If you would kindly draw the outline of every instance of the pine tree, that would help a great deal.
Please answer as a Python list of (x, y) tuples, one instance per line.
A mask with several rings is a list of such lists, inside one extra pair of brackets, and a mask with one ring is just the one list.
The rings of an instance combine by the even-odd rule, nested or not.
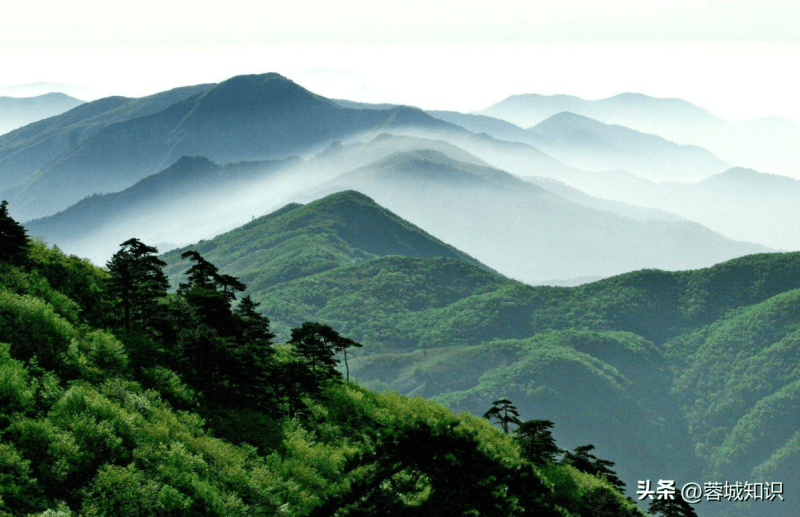
[(533, 463), (539, 465), (543, 465), (556, 462), (556, 456), (564, 452), (563, 450), (557, 447), (554, 439), (550, 430), (554, 426), (553, 422), (546, 420), (529, 420), (520, 424), (514, 433), (514, 438), (520, 446), (524, 458)]
[(680, 493), (676, 493), (673, 499), (653, 499), (648, 508), (648, 513), (652, 515), (664, 517), (697, 517), (697, 514), (691, 504), (682, 497)]
[(121, 314), (117, 316), (126, 330), (131, 330), (135, 323), (142, 332), (148, 328), (157, 310), (157, 300), (166, 296), (169, 282), (162, 268), (167, 264), (156, 256), (158, 250), (134, 238), (120, 244), (121, 249), (115, 253), (107, 264), (110, 273), (109, 292), (116, 300)]
[(192, 261), (193, 265), (185, 272), (188, 281), (179, 285), (178, 294), (197, 310), (202, 321), (223, 336), (234, 336), (236, 327), (231, 307), (235, 297), (235, 292), (245, 290), (246, 286), (236, 278), (229, 275), (220, 274), (218, 268), (206, 260), (197, 251), (192, 250), (182, 253), (181, 257)]
[(253, 302), (249, 295), (244, 297), (234, 311), (234, 315), (237, 320), (237, 344), (232, 351), (231, 364), (231, 370), (227, 373), (231, 380), (231, 388), (241, 403), (251, 407), (260, 407), (265, 405), (273, 390), (273, 382), (275, 378), (272, 342), (274, 335), (269, 328), (269, 319), (257, 312), (258, 303)]
[(500, 399), (493, 402), (493, 407), (488, 410), (483, 416), (487, 419), (491, 420), (493, 418), (499, 422), (503, 431), (507, 434), (509, 434), (509, 427), (512, 423), (517, 425), (521, 424), (518, 411), (509, 399)]
[(0, 261), (14, 265), (21, 265), (26, 261), (27, 257), (29, 241), (25, 228), (15, 220), (8, 213), (8, 202), (4, 200), (0, 204)]
[(599, 477), (604, 477), (614, 487), (623, 492), (626, 485), (616, 474), (610, 467), (615, 466), (614, 462), (598, 458), (589, 452), (595, 449), (594, 445), (589, 444), (581, 446), (575, 448), (574, 452), (567, 452), (562, 463), (568, 464), (583, 472)]
[(294, 345), (298, 355), (309, 364), (313, 373), (324, 378), (333, 378), (341, 374), (334, 369), (339, 362), (335, 357), (334, 341), (338, 334), (329, 326), (313, 322), (305, 322), (300, 327), (292, 328), (290, 344)]

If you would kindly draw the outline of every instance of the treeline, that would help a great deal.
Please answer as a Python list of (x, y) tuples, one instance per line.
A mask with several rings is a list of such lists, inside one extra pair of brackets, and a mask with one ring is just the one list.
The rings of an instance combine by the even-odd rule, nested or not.
[(236, 298), (247, 288), (236, 278), (224, 274), (195, 251), (186, 252), (186, 280), (171, 294), (155, 249), (135, 239), (124, 242), (104, 270), (28, 239), (23, 228), (9, 217), (4, 202), (0, 210), (0, 516), (213, 516), (288, 515), (292, 516), (447, 515), (633, 516), (641, 514), (608, 480), (546, 458), (534, 461), (524, 443), (513, 440), (482, 419), (465, 414), (457, 416), (433, 402), (371, 392), (352, 383), (339, 371), (338, 363), (356, 343), (325, 325), (309, 322), (292, 329), (290, 343), (276, 346), (268, 320), (249, 297)]
[[(492, 406), (483, 416), (498, 423), (506, 435), (511, 434), (513, 425), (513, 439), (519, 445), (521, 457), (533, 464), (542, 467), (553, 465), (568, 465), (584, 473), (604, 479), (622, 494), (626, 485), (612, 469), (614, 462), (599, 458), (590, 452), (596, 447), (590, 444), (579, 446), (572, 451), (562, 449), (557, 446), (551, 430), (554, 426), (553, 421), (537, 419), (522, 421), (516, 407), (509, 399), (500, 399), (493, 402)], [(665, 517), (698, 517), (693, 507), (677, 492), (670, 497), (662, 497), (650, 498), (648, 510), (650, 514)], [(619, 502), (610, 497), (610, 492), (599, 491), (596, 495), (595, 510), (602, 507), (612, 511)], [(624, 508), (619, 507), (620, 515), (627, 515)], [(629, 496), (629, 502), (634, 503), (633, 499)]]
[(169, 282), (163, 271), (165, 263), (156, 256), (157, 250), (133, 238), (125, 242), (108, 263), (107, 301), (109, 309), (104, 323), (134, 347), (133, 354), (140, 369), (166, 366), (177, 373), (202, 399), (208, 407), (247, 408), (260, 411), (277, 418), (284, 416), (293, 417), (305, 410), (304, 397), (319, 395), (327, 383), (342, 381), (342, 375), (337, 368), (340, 361), (336, 356), (340, 353), (346, 357), (348, 348), (361, 346), (326, 325), (308, 322), (292, 330), (291, 347), (279, 360), (273, 347), (274, 334), (269, 329), (269, 319), (258, 312), (258, 305), (247, 295), (237, 302), (237, 294), (246, 290), (246, 286), (236, 278), (222, 273), (196, 251), (186, 251), (182, 256), (192, 264), (185, 272), (186, 281), (180, 284), (175, 294), (168, 294)]

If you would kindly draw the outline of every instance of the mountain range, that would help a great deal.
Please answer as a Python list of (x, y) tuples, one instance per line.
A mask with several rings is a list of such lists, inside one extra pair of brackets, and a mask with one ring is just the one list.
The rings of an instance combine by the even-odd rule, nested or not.
[(562, 112), (550, 117), (528, 130), (543, 138), (538, 147), (558, 160), (585, 170), (600, 170), (621, 169), (646, 179), (657, 181), (701, 179), (727, 169), (728, 165), (706, 150), (699, 147), (675, 144), (660, 137), (639, 132), (620, 125), (608, 125), (587, 117), (567, 112)]
[[(785, 481), (800, 478), (799, 461), (800, 253), (764, 253), (800, 247), (795, 211), (800, 195), (798, 180), (739, 167), (742, 163), (692, 135), (714, 130), (719, 139), (740, 128), (684, 101), (628, 94), (596, 102), (571, 97), (518, 96), (476, 115), (388, 105), (322, 98), (277, 74), (261, 74), (172, 90), (140, 99), (113, 97), (87, 103), (0, 136), (0, 196), (31, 234), (101, 265), (132, 236), (161, 248), (173, 289), (191, 264), (180, 253), (195, 249), (227, 275), (238, 276), (282, 343), (305, 321), (322, 322), (364, 345), (350, 357), (349, 373), (367, 387), (435, 399), (455, 410), (481, 415), (496, 399), (511, 398), (524, 417), (554, 420), (558, 446), (569, 448), (592, 442), (599, 456), (613, 460), (631, 495), (640, 479)], [(65, 380), (102, 373), (76, 353), (102, 360), (109, 341), (79, 321), (109, 327), (107, 309), (118, 304), (118, 293), (106, 293), (107, 273), (83, 260), (33, 242), (28, 265), (0, 270), (2, 318), (32, 307), (56, 329), (66, 359)], [(211, 414), (214, 431), (258, 447), (280, 443), (273, 420), (253, 414), (233, 422)], [(157, 360), (148, 350), (171, 353), (170, 337), (143, 338), (127, 327), (116, 329), (134, 361)], [(171, 298), (169, 314), (186, 316), (176, 341), (204, 343), (204, 333), (181, 305), (189, 300), (181, 292)], [(698, 505), (700, 516), (763, 516), (763, 505)], [(315, 407), (310, 442), (325, 434), (330, 415), (349, 422), (333, 401)], [(755, 130), (765, 142), (774, 127), (783, 127), (783, 143), (792, 143), (792, 124), (772, 119)], [(27, 349), (26, 325), (0, 326), (12, 333), (14, 350)], [(119, 385), (107, 382), (99, 391), (136, 405)], [(770, 515), (793, 516), (794, 506), (769, 506)], [(248, 301), (235, 312), (258, 326)], [(786, 501), (800, 498), (800, 491), (786, 481)], [(32, 397), (46, 398), (49, 389), (32, 384)], [(335, 397), (361, 397), (368, 392), (345, 389)], [(276, 353), (285, 360), (292, 348), (279, 346)], [(534, 286), (545, 281), (578, 287)], [(163, 384), (180, 390), (177, 376)], [(252, 423), (237, 438), (239, 422)], [(192, 373), (193, 362), (174, 363)], [(778, 159), (792, 159), (792, 145)]]
[(444, 241), (449, 242), (506, 275), (529, 282), (589, 276), (606, 276), (650, 266), (674, 270), (706, 266), (732, 257), (763, 251), (765, 247), (728, 240), (699, 225), (670, 214), (597, 199), (554, 182), (551, 190), (534, 185), (496, 168), (446, 142), (383, 134), (365, 143), (335, 144), (311, 159), (219, 165), (202, 158), (184, 158), (164, 171), (143, 180), (120, 193), (90, 197), (56, 215), (25, 223), (30, 232), (71, 252), (81, 252), (103, 264), (123, 241), (135, 234), (156, 243), (183, 243), (191, 239), (206, 238), (245, 223), (248, 219), (292, 201), (311, 201), (342, 190), (357, 190)]
[(22, 127), (39, 120), (55, 116), (70, 110), (85, 102), (61, 93), (48, 93), (32, 97), (14, 97), (0, 96), (0, 135)]
[(54, 213), (91, 194), (121, 190), (147, 176), (165, 168), (182, 156), (202, 155), (216, 162), (275, 159), (317, 151), (333, 141), (384, 128), (412, 126), (460, 131), (464, 130), (429, 116), (415, 108), (399, 107), (388, 110), (360, 110), (344, 108), (325, 98), (314, 94), (277, 74), (238, 76), (216, 85), (190, 87), (140, 99), (108, 98), (86, 104), (83, 108), (0, 137), (0, 164), (4, 171), (0, 195), (13, 203), (15, 217), (26, 220)]
[(626, 93), (603, 99), (589, 100), (567, 95), (550, 96), (535, 94), (514, 95), (483, 110), (481, 114), (499, 118), (527, 128), (535, 125), (554, 115), (565, 111), (592, 118), (607, 124), (616, 124), (662, 137), (681, 144), (702, 146), (732, 165), (751, 168), (765, 172), (795, 177), (800, 176), (800, 155), (797, 151), (800, 141), (800, 124), (780, 117), (770, 117), (744, 122), (729, 122), (696, 105), (680, 99), (657, 98), (635, 93)]
[[(800, 221), (796, 208), (800, 202), (800, 181), (788, 177), (762, 173), (751, 169), (733, 168), (694, 183), (666, 182), (659, 183), (645, 180), (626, 173), (609, 171), (595, 174), (577, 173), (558, 175), (566, 184), (604, 199), (613, 200), (633, 205), (665, 210), (701, 224), (729, 238), (750, 242), (755, 242), (778, 249), (791, 250), (800, 250)], [(539, 185), (542, 179), (529, 179)]]
[[(327, 322), (366, 346), (351, 363), (351, 372), (366, 386), (433, 398), (455, 409), (480, 413), (487, 403), (502, 397), (513, 399), (526, 418), (545, 418), (562, 423), (555, 433), (560, 444), (572, 446), (592, 440), (602, 455), (613, 459), (630, 488), (641, 478), (712, 479), (794, 479), (798, 476), (795, 428), (797, 405), (796, 391), (797, 331), (800, 284), (800, 254), (756, 254), (705, 269), (673, 273), (654, 270), (638, 271), (575, 288), (531, 287), (504, 277), (355, 192), (342, 192), (306, 205), (293, 204), (229, 233), (162, 255), (174, 284), (189, 265), (180, 259), (180, 252), (193, 248), (218, 266), (224, 274), (241, 275), (281, 339), (303, 320)], [(791, 515), (776, 507), (774, 515)]]

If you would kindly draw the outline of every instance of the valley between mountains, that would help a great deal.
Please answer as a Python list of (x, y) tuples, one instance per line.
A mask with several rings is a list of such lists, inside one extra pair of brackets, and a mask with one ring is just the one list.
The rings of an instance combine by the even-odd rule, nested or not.
[[(499, 399), (511, 399), (524, 420), (550, 420), (557, 445), (566, 450), (592, 443), (599, 458), (608, 459), (634, 499), (638, 480), (785, 482), (785, 503), (702, 503), (693, 507), (701, 517), (795, 516), (800, 490), (800, 352), (800, 144), (800, 131), (792, 121), (728, 122), (689, 102), (629, 94), (593, 101), (566, 96), (516, 95), (475, 114), (327, 99), (274, 72), (179, 88), (142, 98), (108, 97), (50, 115), (0, 135), (0, 198), (9, 201), (2, 221), (20, 221), (31, 238), (25, 260), (11, 253), (0, 274), (0, 387), (0, 404), (15, 372), (13, 408), (0, 415), (0, 451), (0, 482), (11, 464), (33, 481), (12, 496), (0, 490), (0, 516), (9, 500), (18, 505), (9, 515), (33, 515), (60, 502), (87, 515), (111, 515), (100, 501), (117, 486), (142, 486), (154, 471), (168, 513), (140, 509), (142, 515), (224, 514), (241, 502), (242, 514), (335, 515), (334, 506), (359, 516), (357, 508), (449, 508), (434, 495), (453, 488), (416, 463), (376, 489), (361, 475), (368, 470), (378, 477), (405, 439), (474, 439), (499, 462), (520, 461), (515, 440), (494, 435), (478, 418)], [(301, 371), (303, 362), (292, 354), (304, 322), (318, 322), (363, 346), (347, 351), (347, 381), (340, 380), (343, 363), (322, 384), (300, 388), (305, 400), (291, 398), (287, 380), (276, 381), (275, 402), (228, 404), (226, 397), (248, 391), (242, 374), (214, 373), (231, 393), (217, 396), (197, 365), (211, 357), (257, 356), (245, 330), (214, 326), (212, 313), (237, 325), (264, 325), (260, 344), (278, 351), (252, 364)], [(521, 477), (547, 486), (535, 504), (517, 496), (509, 505), (557, 512), (545, 515), (635, 515), (638, 511), (619, 496), (604, 514), (591, 512), (602, 506), (588, 495), (601, 480), (563, 463), (545, 462)], [(141, 314), (141, 330), (131, 329), (114, 285), (114, 260), (132, 237), (159, 250), (143, 251), (160, 293)], [(114, 444), (115, 463), (64, 452), (80, 433), (75, 418), (85, 407), (100, 407), (87, 422), (110, 428), (102, 443)], [(243, 477), (181, 479), (198, 458), (225, 464)], [(228, 304), (206, 314), (198, 293), (213, 293)], [(37, 367), (36, 343), (48, 343), (51, 363)], [(136, 407), (140, 418), (123, 432), (121, 412)], [(202, 343), (221, 355), (191, 355), (187, 343)], [(33, 437), (49, 447), (48, 460), (33, 458)], [(158, 446), (154, 425), (181, 437)], [(168, 474), (166, 458), (180, 455), (187, 464)], [(201, 504), (199, 479), (217, 491)], [(58, 481), (58, 464), (82, 480)], [(307, 470), (308, 478), (288, 473), (291, 461)], [(24, 330), (44, 317), (41, 335)], [(377, 420), (387, 435), (364, 430)], [(148, 312), (168, 314), (168, 324)]]

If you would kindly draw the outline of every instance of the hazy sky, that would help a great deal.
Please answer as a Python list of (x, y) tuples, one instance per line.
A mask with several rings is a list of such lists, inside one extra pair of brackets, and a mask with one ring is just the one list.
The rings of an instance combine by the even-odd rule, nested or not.
[(280, 72), (321, 95), (367, 101), (401, 102), (428, 108), (479, 110), (513, 93), (567, 93), (593, 99), (631, 90), (662, 97), (683, 97), (732, 120), (779, 114), (800, 121), (797, 68), (800, 58), (800, 3), (796, 0), (622, 0), (498, 1), (451, 0), (254, 2), (230, 0), (224, 2), (147, 0), (126, 3), (92, 0), (66, 2), (18, 1), (4, 6), (0, 24), (0, 87), (42, 81), (86, 86), (84, 97), (117, 94), (138, 96), (180, 85), (218, 81), (240, 73)]

